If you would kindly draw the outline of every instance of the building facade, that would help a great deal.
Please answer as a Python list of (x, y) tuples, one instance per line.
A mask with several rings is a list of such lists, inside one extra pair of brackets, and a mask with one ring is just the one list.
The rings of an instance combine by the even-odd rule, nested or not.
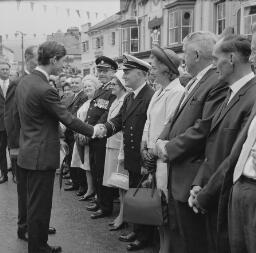
[(64, 33), (60, 31), (57, 31), (57, 32), (47, 36), (47, 41), (51, 41), (51, 40), (55, 41), (64, 45), (67, 51), (66, 64), (66, 68), (75, 71), (80, 70), (82, 69), (81, 60), (81, 35), (78, 27), (71, 27)]
[[(120, 0), (120, 12), (117, 14), (118, 18), (109, 26), (104, 24), (109, 22), (105, 20), (93, 27), (87, 28), (86, 37), (89, 45), (87, 53), (83, 52), (83, 64), (85, 64), (87, 57), (92, 63), (98, 55), (105, 55), (121, 60), (123, 53), (132, 54), (139, 58), (149, 61), (150, 51), (154, 45), (170, 48), (179, 54), (182, 54), (182, 41), (187, 34), (191, 32), (202, 30), (210, 31), (220, 35), (227, 27), (232, 28), (235, 33), (251, 36), (252, 32), (252, 25), (256, 20), (256, 0), (250, 0), (236, 1), (228, 0)], [(113, 28), (115, 31), (115, 37), (116, 43), (110, 47), (105, 46), (105, 37), (109, 37)], [(97, 50), (89, 47), (94, 44), (95, 37), (103, 35), (104, 39), (103, 45), (100, 38), (96, 45), (102, 45)], [(88, 72), (91, 69), (87, 67)]]

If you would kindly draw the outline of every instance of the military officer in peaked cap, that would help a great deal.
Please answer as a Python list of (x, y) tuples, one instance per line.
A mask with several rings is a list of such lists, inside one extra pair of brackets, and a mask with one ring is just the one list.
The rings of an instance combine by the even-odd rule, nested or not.
[[(103, 180), (104, 168), (106, 145), (106, 138), (101, 139), (91, 139), (89, 142), (89, 148), (90, 166), (93, 179), (94, 186), (96, 190), (97, 198), (97, 203), (87, 207), (87, 210), (95, 212), (91, 216), (92, 219), (100, 218), (111, 214), (113, 207), (113, 192), (112, 188), (106, 187), (102, 185)], [(101, 81), (102, 85), (95, 93), (94, 97), (90, 103), (90, 106), (87, 114), (86, 123), (93, 125), (106, 122), (109, 108), (115, 97), (108, 88), (108, 85), (112, 79), (118, 67), (117, 63), (113, 60), (105, 56), (100, 56), (102, 57), (97, 58), (95, 62), (97, 66), (97, 71), (99, 80)]]
[[(146, 81), (148, 72), (151, 67), (148, 63), (133, 56), (125, 54), (123, 61), (123, 69), (124, 73), (123, 77), (127, 87), (132, 89), (133, 91), (126, 96), (123, 106), (117, 116), (109, 120), (107, 123), (100, 125), (94, 127), (95, 137), (110, 136), (122, 130), (123, 131), (124, 153), (124, 168), (129, 171), (129, 187), (133, 188), (137, 187), (142, 177), (140, 147), (144, 126), (147, 116), (146, 114), (148, 106), (154, 91)], [(152, 234), (153, 227), (141, 225), (134, 225), (133, 232), (126, 235), (120, 236), (119, 240), (131, 243), (127, 247), (127, 251), (136, 250), (144, 247), (146, 243), (148, 243)]]

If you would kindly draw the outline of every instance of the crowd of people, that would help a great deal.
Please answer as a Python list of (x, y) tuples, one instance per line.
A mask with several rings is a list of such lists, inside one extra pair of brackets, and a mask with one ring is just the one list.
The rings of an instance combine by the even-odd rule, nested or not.
[[(255, 146), (256, 84), (250, 40), (240, 35), (228, 34), (219, 38), (211, 32), (199, 31), (189, 34), (183, 41), (183, 48), (186, 73), (182, 72), (180, 56), (170, 49), (156, 46), (151, 50), (150, 63), (124, 53), (122, 64), (118, 64), (115, 60), (105, 56), (98, 57), (95, 62), (97, 70), (97, 75), (68, 75), (62, 72), (63, 62), (66, 52), (64, 46), (52, 41), (30, 47), (25, 51), (26, 69), (24, 75), (17, 80), (10, 79), (10, 65), (4, 59), (0, 63), (0, 152), (1, 183), (8, 181), (6, 154), (7, 146), (12, 166), (13, 180), (17, 183), (18, 203), (18, 238), (28, 241), (28, 253), (60, 253), (62, 248), (47, 245), (48, 235), (56, 232), (55, 228), (49, 227), (51, 211), (54, 180), (56, 171), (65, 181), (65, 191), (75, 191), (79, 201), (87, 201), (92, 220), (113, 215), (114, 200), (119, 197), (119, 214), (109, 225), (109, 231), (115, 231), (127, 226), (127, 196), (130, 189), (144, 187), (154, 187), (165, 197), (161, 200), (168, 203), (168, 218), (156, 227), (151, 219), (146, 223), (134, 222), (130, 233), (120, 235), (119, 240), (128, 243), (127, 251), (136, 251), (158, 241), (160, 253), (247, 253), (256, 253), (255, 222), (256, 158)], [(141, 210), (138, 203), (134, 210)]]

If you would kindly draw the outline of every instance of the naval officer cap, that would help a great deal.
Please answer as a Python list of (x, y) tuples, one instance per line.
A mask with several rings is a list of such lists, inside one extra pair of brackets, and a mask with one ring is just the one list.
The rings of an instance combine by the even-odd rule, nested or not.
[(145, 61), (144, 61), (133, 56), (128, 54), (124, 54), (123, 57), (123, 65), (122, 69), (124, 70), (135, 69), (139, 69), (144, 71), (147, 72), (151, 69), (151, 65)]
[(178, 67), (180, 66), (181, 60), (177, 54), (173, 51), (170, 49), (166, 48), (164, 49), (158, 46), (156, 46), (151, 50), (151, 54), (155, 56), (158, 60), (164, 64), (174, 73), (178, 75), (179, 75)]
[(118, 65), (115, 61), (108, 57), (104, 56), (101, 56), (97, 58), (95, 62), (97, 66), (97, 68), (110, 68), (114, 70), (117, 70), (118, 69)]

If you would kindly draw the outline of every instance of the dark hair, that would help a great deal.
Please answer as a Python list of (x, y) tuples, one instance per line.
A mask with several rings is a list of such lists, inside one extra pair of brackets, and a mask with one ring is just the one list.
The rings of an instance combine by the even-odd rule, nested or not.
[(26, 48), (24, 55), (26, 60), (27, 61), (34, 57), (35, 53), (34, 55), (34, 49), (38, 47), (35, 45), (31, 45), (33, 46), (28, 46), (30, 47)]
[(38, 61), (39, 65), (49, 65), (50, 61), (51, 58), (56, 57), (57, 61), (58, 60), (66, 55), (66, 50), (64, 46), (54, 41), (47, 41), (40, 45), (38, 51)]
[(240, 55), (244, 62), (249, 62), (249, 58), (251, 54), (251, 44), (249, 40), (245, 37), (238, 35), (230, 35), (226, 37), (221, 41), (220, 50), (225, 53), (233, 53), (231, 52), (237, 53)]

